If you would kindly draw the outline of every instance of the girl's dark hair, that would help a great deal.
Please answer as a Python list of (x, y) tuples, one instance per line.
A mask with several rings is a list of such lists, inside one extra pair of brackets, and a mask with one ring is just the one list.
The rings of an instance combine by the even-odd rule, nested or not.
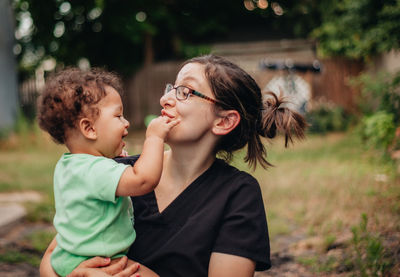
[(215, 98), (222, 104), (216, 104), (216, 108), (221, 108), (225, 110), (235, 110), (239, 112), (241, 119), (237, 127), (230, 133), (222, 137), (216, 147), (215, 151), (228, 161), (232, 158), (233, 151), (243, 148), (247, 143), (248, 149), (245, 160), (251, 167), (255, 168), (258, 161), (264, 169), (272, 165), (266, 160), (267, 154), (266, 150), (260, 138), (260, 135), (270, 139), (274, 138), (278, 133), (282, 133), (285, 137), (285, 147), (287, 147), (289, 142), (293, 142), (293, 135), (301, 139), (304, 138), (304, 132), (307, 124), (303, 116), (287, 107), (287, 101), (282, 97), (270, 92), (264, 93), (264, 101), (260, 88), (251, 76), (238, 66), (224, 58), (213, 55), (208, 55), (193, 58), (185, 62), (183, 66), (190, 63), (198, 63), (205, 66), (205, 74)]
[(99, 114), (99, 110), (95, 105), (108, 94), (105, 89), (107, 85), (115, 89), (118, 93), (122, 93), (122, 82), (116, 74), (98, 68), (94, 68), (89, 71), (83, 71), (77, 68), (68, 68), (49, 78), (46, 82), (44, 90), (38, 101), (38, 121), (39, 125), (43, 130), (47, 131), (56, 142), (61, 144), (65, 143), (67, 131), (76, 127), (78, 120), (86, 116), (96, 119)]

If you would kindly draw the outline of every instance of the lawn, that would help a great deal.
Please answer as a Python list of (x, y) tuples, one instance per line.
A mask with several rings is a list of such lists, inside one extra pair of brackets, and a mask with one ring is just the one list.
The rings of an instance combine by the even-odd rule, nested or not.
[[(336, 133), (322, 136), (311, 135), (305, 140), (285, 149), (282, 140), (277, 139), (273, 144), (266, 142), (269, 160), (275, 166), (265, 170), (259, 168), (255, 171), (250, 171), (242, 161), (243, 151), (236, 154), (233, 162), (236, 166), (253, 174), (259, 181), (262, 190), (267, 213), (273, 252), (279, 252), (281, 246), (277, 243), (280, 237), (301, 234), (301, 240), (295, 242), (291, 247), (301, 248), (305, 244), (307, 249), (314, 249), (313, 255), (303, 256), (300, 251), (298, 261), (318, 272), (323, 271), (333, 271), (337, 269), (331, 259), (327, 262), (323, 262), (317, 257), (325, 255), (336, 245), (341, 243), (346, 260), (335, 261), (349, 264), (345, 270), (363, 270), (357, 267), (357, 261), (362, 262), (363, 257), (372, 251), (364, 244), (376, 240), (383, 250), (375, 249), (375, 265), (390, 268), (398, 268), (398, 262), (392, 252), (399, 248), (400, 218), (400, 180), (396, 176), (395, 166), (372, 151), (367, 149), (350, 133)], [(54, 212), (52, 190), (52, 174), (55, 164), (65, 148), (52, 142), (49, 137), (39, 131), (23, 136), (16, 136), (0, 143), (0, 192), (11, 191), (34, 190), (43, 194), (43, 202), (39, 204), (30, 204), (28, 220), (35, 222), (51, 222)], [(132, 132), (128, 138), (128, 148), (131, 154), (139, 153), (144, 136), (143, 132)], [(32, 237), (43, 242), (34, 248), (41, 251), (52, 235), (38, 234), (30, 236), (27, 240), (34, 244)], [(358, 256), (352, 252), (356, 248), (363, 248)], [(372, 271), (367, 267), (367, 273)]]

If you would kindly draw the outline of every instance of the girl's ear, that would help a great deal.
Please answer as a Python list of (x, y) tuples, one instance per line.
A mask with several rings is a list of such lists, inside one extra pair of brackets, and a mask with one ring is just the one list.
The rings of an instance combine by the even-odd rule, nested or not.
[(79, 129), (83, 136), (86, 138), (90, 140), (96, 140), (97, 138), (97, 134), (96, 129), (92, 120), (88, 118), (81, 118), (79, 122)]
[(215, 135), (225, 135), (231, 132), (239, 124), (241, 119), (239, 114), (238, 111), (234, 110), (224, 110), (219, 112), (219, 116), (214, 123), (212, 130)]

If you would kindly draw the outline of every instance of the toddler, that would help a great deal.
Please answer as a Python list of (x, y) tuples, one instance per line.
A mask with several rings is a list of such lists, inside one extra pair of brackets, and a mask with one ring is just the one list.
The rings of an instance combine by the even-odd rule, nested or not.
[(131, 202), (128, 196), (142, 195), (151, 192), (158, 184), (161, 174), (163, 163), (164, 140), (168, 133), (178, 122), (161, 116), (153, 120), (148, 126), (141, 156), (133, 167), (115, 162), (112, 158), (121, 154), (125, 145), (123, 140), (128, 134), (129, 123), (123, 116), (123, 107), (120, 95), (121, 83), (117, 75), (97, 69), (86, 71), (72, 68), (63, 71), (49, 80), (39, 101), (38, 112), (38, 119), (40, 127), (49, 133), (57, 143), (65, 144), (69, 152), (62, 155), (56, 166), (54, 174), (54, 191), (56, 211), (54, 225), (57, 231), (57, 246), (51, 257), (51, 264), (58, 275), (66, 276), (83, 261), (93, 256), (102, 256), (114, 258), (123, 256), (135, 239), (135, 232), (133, 228), (133, 211)]

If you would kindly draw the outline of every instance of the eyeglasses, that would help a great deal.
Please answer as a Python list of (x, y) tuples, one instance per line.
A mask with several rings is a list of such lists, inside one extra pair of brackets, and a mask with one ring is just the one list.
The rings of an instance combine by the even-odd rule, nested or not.
[(177, 86), (175, 87), (171, 84), (167, 84), (165, 89), (164, 91), (164, 95), (168, 93), (172, 90), (175, 89), (175, 93), (176, 99), (180, 101), (184, 101), (188, 99), (190, 95), (194, 95), (204, 99), (211, 102), (215, 104), (216, 103), (220, 104), (222, 103), (201, 93), (185, 86)]

